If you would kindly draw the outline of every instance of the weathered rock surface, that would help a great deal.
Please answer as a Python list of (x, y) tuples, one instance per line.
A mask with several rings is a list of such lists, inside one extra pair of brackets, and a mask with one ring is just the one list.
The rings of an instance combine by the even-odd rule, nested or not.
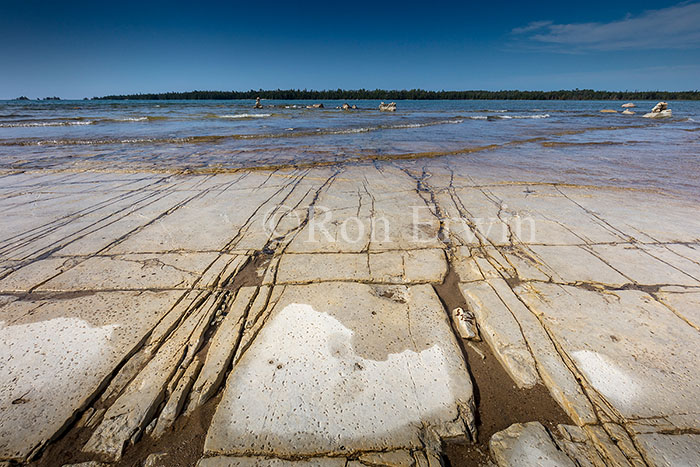
[(395, 102), (393, 102), (386, 104), (382, 101), (379, 106), (379, 110), (382, 111), (396, 111), (397, 106)]
[(489, 444), (491, 452), (499, 467), (575, 467), (575, 463), (559, 449), (545, 429), (538, 421), (522, 424), (515, 424), (507, 429), (493, 435)]
[(162, 292), (95, 292), (65, 300), (55, 299), (50, 296), (32, 298), (11, 302), (3, 307), (0, 325), (0, 353), (4, 360), (0, 366), (0, 458), (21, 459), (53, 437), (88, 401), (108, 378), (116, 366), (134, 350), (178, 298), (181, 292), (166, 291)]
[[(371, 285), (352, 283), (322, 283), (286, 287), (262, 330), (230, 376), (207, 437), (204, 451), (209, 454), (242, 455), (299, 455), (346, 454), (360, 451), (422, 448), (424, 441), (446, 436), (469, 436), (473, 426), (473, 400), (472, 387), (446, 314), (432, 288), (424, 285), (408, 287), (408, 302), (378, 296)], [(421, 397), (430, 391), (430, 399)]]
[(198, 377), (191, 394), (193, 401), (193, 407), (205, 403), (217, 391), (234, 356), (241, 336), (241, 330), (245, 322), (245, 316), (249, 306), (257, 291), (257, 287), (242, 287), (238, 292), (231, 306), (226, 310), (226, 314), (213, 337), (205, 359), (203, 367)]
[(196, 467), (345, 467), (347, 463), (346, 458), (332, 457), (318, 457), (306, 460), (288, 460), (275, 458), (255, 457), (227, 457), (221, 456), (201, 459), (198, 463)]
[(114, 460), (120, 460), (124, 448), (129, 441), (138, 436), (150, 421), (155, 411), (164, 398), (167, 386), (180, 365), (187, 366), (201, 345), (203, 336), (207, 329), (220, 300), (216, 294), (211, 294), (202, 302), (194, 302), (202, 306), (189, 308), (184, 311), (185, 317), (182, 324), (173, 333), (141, 371), (129, 384), (112, 406), (107, 410), (101, 423), (95, 430), (83, 449), (86, 453), (92, 453)]
[(456, 158), (293, 170), (205, 175), (79, 173), (11, 174), (0, 177), (0, 200), (5, 222), (0, 223), (0, 408), (0, 459), (25, 460), (53, 440), (69, 439), (80, 428), (89, 440), (84, 449), (97, 460), (116, 459), (145, 433), (169, 437), (171, 425), (223, 386), (223, 398), (210, 425), (202, 465), (439, 465), (440, 437), (469, 436), (474, 419), (470, 375), (447, 311), (432, 288), (449, 287), (466, 315), (473, 315), (482, 337), (514, 381), (505, 387), (543, 385), (572, 421), (539, 449), (549, 454), (552, 442), (580, 465), (696, 465), (700, 424), (696, 353), (700, 328), (700, 226), (695, 202), (634, 190), (479, 180)]
[(649, 463), (656, 466), (663, 467), (688, 466), (700, 465), (700, 434), (664, 434), (651, 433), (638, 435), (635, 438), (642, 452)]

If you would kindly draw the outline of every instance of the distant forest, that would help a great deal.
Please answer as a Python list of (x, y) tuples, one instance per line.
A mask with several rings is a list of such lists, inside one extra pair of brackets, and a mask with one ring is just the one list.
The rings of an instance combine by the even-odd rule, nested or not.
[(587, 89), (548, 91), (524, 91), (514, 90), (492, 91), (477, 90), (467, 91), (430, 91), (418, 89), (406, 90), (368, 90), (364, 89), (352, 90), (279, 90), (222, 91), (200, 91), (113, 95), (92, 98), (99, 100), (213, 100), (252, 99), (258, 97), (265, 99), (290, 100), (402, 100), (406, 99), (417, 100), (656, 100), (700, 100), (700, 91), (682, 91), (678, 92), (660, 91), (599, 91)]

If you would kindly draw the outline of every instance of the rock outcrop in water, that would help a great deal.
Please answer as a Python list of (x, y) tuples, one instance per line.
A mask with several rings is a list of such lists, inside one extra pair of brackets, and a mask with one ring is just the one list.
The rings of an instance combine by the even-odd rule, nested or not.
[(324, 108), (324, 105), (321, 103), (317, 103), (319, 104), (313, 104), (306, 107), (308, 109), (320, 109)]
[(643, 116), (645, 118), (655, 118), (672, 117), (672, 111), (668, 108), (668, 104), (665, 102), (658, 102), (651, 111)]
[(382, 111), (396, 111), (397, 106), (395, 102), (393, 102), (386, 104), (382, 101), (379, 106), (379, 110)]
[(633, 103), (628, 103), (620, 105), (622, 106), (620, 107), (624, 108), (633, 108), (637, 106)]
[(259, 97), (257, 97), (256, 100), (254, 107), (256, 109), (262, 109), (263, 107), (262, 105)]

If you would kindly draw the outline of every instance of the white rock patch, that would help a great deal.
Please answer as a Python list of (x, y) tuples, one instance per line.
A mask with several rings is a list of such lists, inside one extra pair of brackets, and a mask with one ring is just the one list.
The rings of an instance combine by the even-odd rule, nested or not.
[(640, 395), (640, 388), (636, 381), (615, 365), (605, 356), (597, 352), (586, 350), (572, 352), (572, 356), (577, 363), (579, 368), (594, 387), (598, 391), (611, 400), (617, 403), (626, 405), (631, 403)]

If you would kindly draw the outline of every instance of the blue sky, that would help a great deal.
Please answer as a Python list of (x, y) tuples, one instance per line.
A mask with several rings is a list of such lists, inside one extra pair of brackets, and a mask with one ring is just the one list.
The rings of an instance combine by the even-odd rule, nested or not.
[(639, 0), (618, 2), (592, 0), (572, 3), (559, 1), (415, 2), (265, 2), (133, 2), (0, 0), (0, 98), (58, 96), (65, 98), (80, 98), (106, 94), (204, 89), (298, 88), (319, 89), (337, 88), (514, 89), (546, 90), (578, 87), (613, 90), (667, 89), (684, 90), (700, 88), (700, 1), (672, 2)]

